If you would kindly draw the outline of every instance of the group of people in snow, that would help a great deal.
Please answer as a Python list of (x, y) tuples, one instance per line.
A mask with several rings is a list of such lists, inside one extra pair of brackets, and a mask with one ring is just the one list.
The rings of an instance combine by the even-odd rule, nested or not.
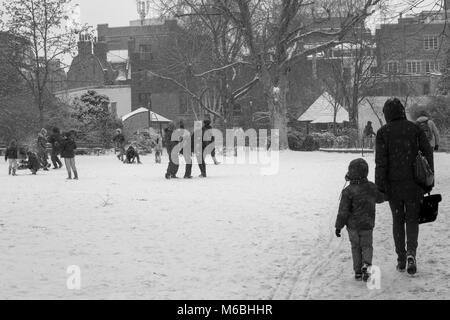
[(50, 136), (45, 128), (41, 129), (38, 135), (35, 150), (29, 149), (20, 149), (16, 140), (11, 140), (5, 154), (5, 161), (9, 161), (8, 171), (10, 175), (15, 176), (18, 169), (29, 169), (34, 176), (40, 169), (48, 172), (51, 165), (48, 161), (47, 143), (51, 143), (51, 160), (53, 164), (53, 169), (61, 169), (63, 165), (59, 157), (60, 155), (64, 160), (68, 175), (68, 179), (72, 179), (72, 172), (74, 180), (78, 180), (78, 173), (75, 161), (75, 150), (77, 146), (74, 139), (74, 134), (72, 131), (61, 133), (60, 128), (54, 127)]
[[(207, 168), (205, 160), (205, 151), (209, 146), (214, 144), (214, 137), (211, 132), (212, 128), (210, 120), (204, 120), (202, 127), (198, 132), (189, 133), (185, 128), (183, 121), (180, 121), (178, 129), (182, 130), (183, 133), (179, 139), (179, 141), (173, 139), (173, 134), (177, 129), (175, 124), (171, 123), (165, 130), (164, 140), (167, 148), (167, 152), (169, 156), (169, 163), (165, 175), (166, 179), (176, 179), (179, 168), (179, 155), (181, 154), (185, 161), (185, 170), (184, 179), (192, 179), (192, 156), (195, 155), (200, 172), (200, 178), (207, 178)], [(218, 165), (219, 163), (216, 158), (215, 153), (215, 148), (212, 148), (211, 155), (215, 164)], [(174, 152), (174, 148), (180, 144), (181, 146), (179, 152)], [(197, 136), (202, 137), (197, 142), (196, 138)]]
[(434, 172), (434, 165), (433, 150), (437, 151), (439, 147), (439, 134), (435, 125), (426, 113), (422, 113), (415, 123), (407, 120), (405, 109), (399, 98), (388, 99), (384, 106), (383, 111), (387, 123), (376, 133), (375, 154), (375, 183), (368, 181), (369, 166), (364, 159), (357, 159), (351, 162), (345, 178), (351, 184), (342, 191), (335, 227), (337, 237), (341, 237), (341, 230), (346, 226), (350, 238), (355, 279), (367, 281), (370, 276), (369, 270), (372, 264), (373, 254), (373, 232), (375, 225), (375, 217), (376, 205), (388, 201), (393, 217), (393, 235), (397, 257), (397, 270), (401, 272), (407, 272), (412, 275), (417, 272), (417, 266), (416, 255), (418, 246), (419, 224), (419, 215), (424, 195), (431, 192), (434, 186), (428, 187), (420, 186), (416, 181), (414, 175), (414, 163), (419, 152), (425, 157)]
[[(163, 144), (166, 147), (169, 158), (168, 166), (166, 171), (165, 178), (169, 180), (177, 178), (177, 174), (179, 170), (179, 157), (182, 156), (186, 162), (184, 179), (192, 179), (192, 162), (194, 153), (200, 170), (200, 177), (205, 178), (207, 177), (205, 158), (205, 151), (207, 147), (214, 143), (214, 137), (211, 133), (212, 128), (210, 120), (204, 120), (201, 130), (190, 134), (185, 128), (184, 121), (179, 121), (178, 126), (173, 122), (169, 123), (167, 127), (164, 131), (164, 137), (157, 135), (154, 145), (155, 157), (155, 162), (159, 164), (162, 162)], [(127, 149), (127, 140), (121, 129), (117, 129), (113, 139), (116, 151), (118, 151), (117, 158), (121, 161), (129, 164), (137, 162), (141, 163), (137, 146), (133, 143), (129, 144)], [(215, 148), (212, 148), (211, 155), (215, 165), (219, 164), (216, 158), (215, 152)], [(178, 130), (182, 130), (179, 139), (173, 139), (174, 133)], [(199, 141), (195, 141), (196, 133), (203, 138)], [(177, 145), (181, 145), (177, 152), (173, 152)]]

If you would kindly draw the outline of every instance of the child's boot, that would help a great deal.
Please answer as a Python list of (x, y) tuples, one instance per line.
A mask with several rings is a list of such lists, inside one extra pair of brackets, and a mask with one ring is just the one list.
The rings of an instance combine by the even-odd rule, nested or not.
[(365, 283), (366, 282), (368, 281), (370, 277), (370, 273), (369, 271), (370, 265), (366, 264), (364, 264), (361, 270), (362, 272), (362, 279)]
[(78, 180), (78, 175), (77, 171), (74, 171), (74, 179), (77, 180)]
[(71, 180), (72, 178), (72, 176), (70, 172), (69, 171), (67, 180)]
[(12, 175), (15, 176), (16, 176), (16, 169), (12, 169)]
[(356, 273), (355, 274), (355, 280), (357, 281), (361, 281), (363, 280), (363, 276), (362, 273), (358, 273), (360, 272)]

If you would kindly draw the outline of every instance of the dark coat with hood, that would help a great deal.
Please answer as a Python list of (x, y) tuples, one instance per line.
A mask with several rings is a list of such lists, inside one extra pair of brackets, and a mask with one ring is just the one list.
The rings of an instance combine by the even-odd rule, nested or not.
[(340, 230), (346, 225), (348, 229), (357, 230), (372, 230), (375, 226), (376, 203), (384, 203), (384, 196), (378, 189), (376, 185), (367, 179), (368, 173), (368, 165), (366, 161), (362, 159), (358, 159), (351, 162), (349, 166), (349, 170), (346, 176), (346, 180), (350, 182), (349, 186), (343, 190), (339, 207), (339, 210), (335, 226), (336, 229)]
[(66, 137), (66, 138), (62, 140), (61, 151), (61, 157), (70, 159), (75, 157), (75, 149), (77, 149), (77, 146), (74, 140), (70, 137)]
[(171, 155), (173, 149), (177, 146), (180, 141), (172, 141), (172, 136), (175, 131), (176, 131), (176, 127), (174, 123), (170, 123), (166, 129), (165, 130), (164, 139), (164, 143), (166, 147), (168, 154)]
[(387, 124), (378, 131), (376, 139), (376, 163), (375, 182), (381, 192), (386, 193), (387, 199), (391, 200), (412, 201), (412, 202), (421, 200), (425, 191), (415, 183), (414, 176), (414, 163), (419, 150), (423, 153), (432, 168), (434, 168), (433, 159), (433, 153), (429, 142), (423, 130), (414, 123), (407, 120), (404, 107), (398, 99), (394, 99), (387, 102), (383, 110)]
[(5, 161), (9, 159), (17, 159), (18, 157), (18, 150), (17, 146), (10, 146), (6, 149), (5, 156)]
[(52, 146), (52, 150), (57, 153), (61, 152), (61, 146), (63, 138), (60, 132), (53, 132), (50, 136), (48, 140), (48, 141)]
[(41, 167), (40, 164), (37, 154), (33, 152), (29, 152), (27, 153), (28, 159), (28, 169), (32, 170), (37, 172), (40, 168)]

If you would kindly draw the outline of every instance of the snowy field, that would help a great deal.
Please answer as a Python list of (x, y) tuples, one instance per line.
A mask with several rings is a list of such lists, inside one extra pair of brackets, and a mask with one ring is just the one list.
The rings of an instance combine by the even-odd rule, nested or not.
[[(281, 154), (281, 171), (275, 176), (262, 176), (257, 165), (224, 165), (208, 167), (209, 179), (166, 181), (163, 177), (166, 165), (155, 165), (152, 157), (143, 157), (144, 165), (123, 165), (112, 156), (93, 156), (77, 157), (80, 181), (65, 181), (66, 170), (44, 172), (32, 177), (28, 171), (20, 171), (18, 177), (8, 177), (5, 162), (0, 165), (0, 299), (336, 299), (450, 299), (450, 203), (446, 200), (450, 190), (450, 154), (437, 154), (436, 161), (438, 180), (436, 191), (445, 195), (438, 222), (421, 227), (418, 256), (418, 274), (413, 278), (395, 271), (396, 259), (391, 232), (392, 219), (387, 203), (378, 207), (377, 224), (374, 234), (374, 262), (382, 271), (380, 290), (368, 290), (364, 283), (354, 281), (349, 243), (347, 233), (340, 239), (335, 238), (333, 231), (339, 197), (348, 163), (359, 155), (285, 152)], [(81, 273), (81, 290), (68, 290), (66, 269), (72, 265), (80, 266)], [(366, 155), (371, 168), (370, 177), (374, 175), (374, 155)], [(195, 176), (199, 175), (198, 168), (194, 167)]]

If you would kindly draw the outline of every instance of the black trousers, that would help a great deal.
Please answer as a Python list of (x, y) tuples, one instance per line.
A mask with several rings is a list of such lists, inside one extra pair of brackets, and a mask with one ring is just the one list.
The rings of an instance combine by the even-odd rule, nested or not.
[[(206, 166), (205, 159), (203, 153), (200, 155), (196, 155), (197, 160), (200, 171), (202, 176), (206, 176)], [(185, 177), (190, 177), (192, 174), (192, 157), (190, 156), (184, 156), (186, 164), (185, 171)]]
[(62, 167), (62, 163), (58, 156), (59, 154), (59, 152), (55, 150), (52, 150), (51, 153), (51, 160), (55, 168)]
[(169, 176), (174, 177), (175, 177), (178, 172), (179, 168), (179, 163), (178, 159), (173, 159), (171, 150), (170, 149), (170, 153), (168, 149), (169, 161), (168, 167), (166, 172)]
[[(398, 261), (401, 262), (405, 262), (408, 255), (416, 256), (417, 249), (418, 245), (419, 225), (420, 201), (413, 201), (391, 200), (389, 202), (393, 217), (393, 234)], [(404, 247), (406, 242), (406, 248)]]

